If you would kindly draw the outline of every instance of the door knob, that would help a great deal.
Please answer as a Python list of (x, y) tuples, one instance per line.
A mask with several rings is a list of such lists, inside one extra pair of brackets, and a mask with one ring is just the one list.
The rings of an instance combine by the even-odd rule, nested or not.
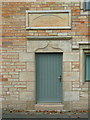
[(61, 76), (57, 78), (61, 81), (62, 80), (62, 76), (60, 75)]

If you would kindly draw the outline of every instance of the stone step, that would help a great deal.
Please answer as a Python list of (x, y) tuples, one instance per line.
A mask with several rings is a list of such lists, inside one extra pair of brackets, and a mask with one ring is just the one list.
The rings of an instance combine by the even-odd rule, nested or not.
[(45, 110), (49, 111), (50, 110), (58, 110), (62, 111), (63, 109), (63, 107), (64, 105), (60, 103), (59, 104), (51, 103), (53, 104), (49, 103), (51, 104), (46, 104), (42, 103), (44, 104), (36, 104), (35, 106), (35, 110), (41, 110), (41, 111)]

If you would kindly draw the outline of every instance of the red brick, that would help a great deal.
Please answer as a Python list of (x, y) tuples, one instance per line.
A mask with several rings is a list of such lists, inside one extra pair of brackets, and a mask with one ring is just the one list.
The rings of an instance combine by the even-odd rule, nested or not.
[(2, 81), (8, 81), (8, 78), (2, 78)]

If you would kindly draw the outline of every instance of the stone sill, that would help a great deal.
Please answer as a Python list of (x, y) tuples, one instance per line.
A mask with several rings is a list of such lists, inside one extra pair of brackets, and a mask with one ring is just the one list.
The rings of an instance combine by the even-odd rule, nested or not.
[(26, 30), (54, 30), (52, 29), (56, 30), (58, 29), (59, 30), (71, 30), (71, 26), (68, 26), (64, 27), (26, 27)]

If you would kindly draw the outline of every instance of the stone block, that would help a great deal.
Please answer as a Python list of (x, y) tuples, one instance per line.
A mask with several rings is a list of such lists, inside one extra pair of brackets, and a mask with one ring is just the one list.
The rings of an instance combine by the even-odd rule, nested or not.
[(67, 81), (63, 82), (63, 89), (64, 93), (66, 91), (71, 91), (72, 89), (72, 83), (70, 82), (65, 82)]
[(85, 91), (89, 92), (88, 91), (88, 88), (82, 88), (83, 93)]
[(79, 100), (81, 101), (73, 101), (72, 106), (74, 111), (75, 110), (85, 110), (86, 109), (87, 111), (88, 107), (88, 100), (82, 100), (84, 101)]
[(27, 71), (32, 71), (30, 72), (35, 71), (35, 63), (33, 62), (27, 62)]
[(16, 85), (13, 87), (18, 88), (26, 88), (26, 85)]
[(73, 82), (73, 87), (79, 87), (79, 82)]
[(78, 91), (76, 92), (70, 91), (72, 92), (65, 92), (64, 95), (64, 101), (79, 101), (79, 92)]
[(27, 91), (35, 91), (35, 82), (27, 82)]
[(64, 101), (64, 108), (63, 109), (67, 111), (71, 111), (72, 106), (70, 105), (72, 105), (71, 102), (72, 101)]
[(33, 72), (20, 72), (20, 81), (35, 81), (35, 73)]
[(72, 62), (72, 71), (77, 71), (78, 72), (80, 68), (79, 62)]
[(79, 53), (64, 53), (63, 56), (63, 61), (79, 61)]
[(63, 72), (71, 72), (71, 62), (64, 62), (63, 65)]
[(34, 43), (36, 42), (32, 41), (27, 41), (27, 52), (33, 52), (34, 50)]
[(85, 83), (81, 82), (80, 85), (81, 88), (88, 88), (89, 87), (89, 83), (87, 82), (83, 82)]
[(35, 100), (35, 93), (33, 92), (20, 92), (20, 100), (23, 101), (31, 101)]
[(79, 81), (79, 72), (64, 72), (63, 75), (63, 81)]
[(34, 53), (19, 53), (19, 61), (23, 62), (27, 61), (25, 62), (30, 61), (34, 61)]
[(35, 101), (27, 101), (26, 106), (27, 111), (28, 110), (32, 110), (36, 108), (34, 108), (35, 106)]
[(82, 89), (80, 88), (73, 88), (73, 91), (80, 91)]
[(88, 98), (88, 92), (80, 92), (80, 97), (83, 97)]

